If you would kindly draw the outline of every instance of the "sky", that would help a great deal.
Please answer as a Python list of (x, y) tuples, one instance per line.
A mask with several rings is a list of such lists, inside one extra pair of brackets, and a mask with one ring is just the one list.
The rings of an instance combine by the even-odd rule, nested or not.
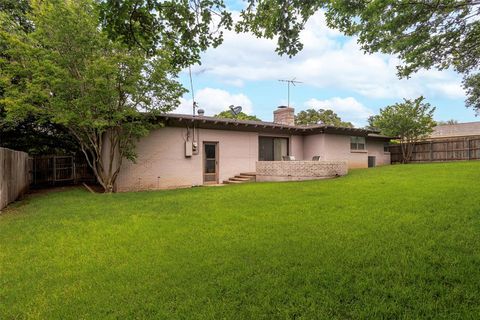
[[(382, 54), (364, 54), (360, 48), (355, 37), (346, 37), (341, 32), (327, 28), (323, 12), (318, 12), (310, 19), (301, 35), (304, 48), (300, 53), (291, 58), (280, 56), (275, 52), (276, 44), (275, 40), (259, 39), (250, 34), (238, 34), (226, 30), (223, 44), (216, 48), (210, 48), (202, 56), (202, 63), (191, 68), (195, 100), (200, 108), (204, 109), (206, 115), (213, 115), (227, 109), (229, 105), (241, 106), (246, 114), (253, 114), (265, 121), (272, 121), (274, 110), (281, 105), (287, 105), (287, 85), (277, 80), (282, 79), (295, 79), (302, 82), (291, 88), (290, 95), (290, 104), (297, 112), (310, 108), (332, 109), (345, 121), (349, 121), (358, 127), (365, 126), (370, 115), (378, 114), (380, 108), (399, 102), (404, 98), (414, 98), (423, 95), (432, 106), (436, 107), (435, 121), (454, 119), (460, 122), (480, 121), (480, 117), (475, 117), (475, 110), (465, 108), (465, 93), (461, 86), (461, 76), (452, 71), (422, 70), (408, 79), (398, 79), (396, 67), (402, 63), (394, 56)], [(190, 92), (181, 99), (181, 105), (173, 112), (192, 114), (192, 96)], [(190, 88), (189, 72), (187, 68), (180, 73), (180, 81), (186, 88)]]

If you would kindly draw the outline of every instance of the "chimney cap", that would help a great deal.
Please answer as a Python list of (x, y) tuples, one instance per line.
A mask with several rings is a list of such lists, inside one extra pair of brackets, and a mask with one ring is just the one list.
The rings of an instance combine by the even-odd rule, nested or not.
[(288, 106), (282, 105), (281, 105), (277, 107), (279, 108), (277, 109), (281, 109), (288, 108)]

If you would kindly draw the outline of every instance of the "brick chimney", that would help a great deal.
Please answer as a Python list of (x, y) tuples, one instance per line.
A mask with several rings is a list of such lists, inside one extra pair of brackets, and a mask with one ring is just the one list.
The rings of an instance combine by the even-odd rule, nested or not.
[(286, 125), (295, 125), (294, 112), (295, 109), (290, 107), (284, 106), (280, 106), (273, 112), (274, 114), (274, 123)]

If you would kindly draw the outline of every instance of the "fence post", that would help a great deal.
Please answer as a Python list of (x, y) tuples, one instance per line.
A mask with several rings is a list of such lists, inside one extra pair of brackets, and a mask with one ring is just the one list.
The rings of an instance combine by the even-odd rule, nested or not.
[(56, 178), (56, 156), (54, 156), (53, 159), (53, 182), (55, 186)]
[(467, 137), (466, 140), (467, 147), (466, 149), (467, 151), (467, 159), (470, 160), (470, 141)]
[(430, 141), (430, 162), (434, 161), (433, 160), (433, 141)]
[(37, 178), (36, 175), (37, 171), (36, 162), (36, 158), (34, 155), (33, 160), (33, 168), (34, 184), (38, 183), (37, 182)]
[(78, 180), (77, 182), (76, 167), (76, 161), (73, 160), (74, 158), (72, 157), (72, 166), (73, 174), (74, 184), (77, 184)]

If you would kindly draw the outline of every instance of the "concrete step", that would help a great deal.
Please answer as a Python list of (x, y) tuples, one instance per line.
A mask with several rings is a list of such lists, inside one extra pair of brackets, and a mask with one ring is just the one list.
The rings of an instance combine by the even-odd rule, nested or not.
[(242, 181), (236, 181), (228, 180), (224, 180), (223, 183), (226, 184), (241, 184), (245, 182)]
[(223, 181), (224, 184), (239, 184), (244, 183), (255, 182), (256, 178), (256, 174), (254, 173), (240, 173), (240, 174)]
[(238, 175), (236, 177), (242, 178), (246, 178), (251, 180), (253, 182), (257, 181), (256, 180), (256, 174), (247, 175), (243, 174)]
[(241, 178), (245, 179), (254, 180), (255, 178), (254, 176), (238, 175), (236, 175), (235, 178)]
[(254, 177), (256, 176), (256, 172), (248, 172), (244, 173), (240, 173), (240, 175), (245, 176), (250, 176)]
[(234, 176), (236, 177), (231, 177), (230, 180), (241, 181), (251, 181), (254, 179), (250, 177), (240, 176)]

